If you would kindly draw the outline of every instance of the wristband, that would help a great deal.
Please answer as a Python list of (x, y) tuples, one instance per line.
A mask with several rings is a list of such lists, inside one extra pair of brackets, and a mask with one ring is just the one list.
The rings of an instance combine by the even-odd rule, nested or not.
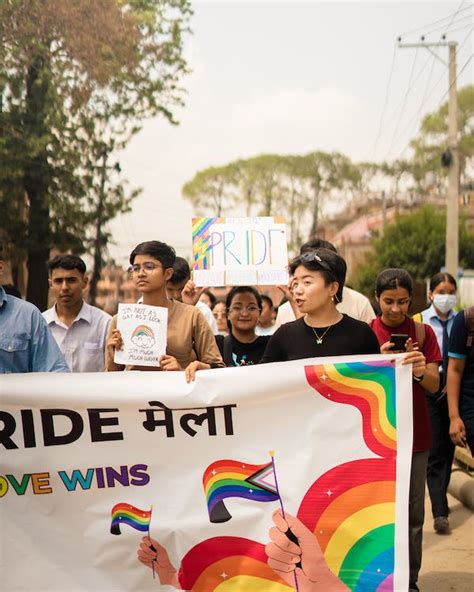
[(424, 378), (424, 374), (420, 376), (417, 376), (413, 375), (413, 381), (417, 382), (415, 383), (420, 383), (422, 382)]

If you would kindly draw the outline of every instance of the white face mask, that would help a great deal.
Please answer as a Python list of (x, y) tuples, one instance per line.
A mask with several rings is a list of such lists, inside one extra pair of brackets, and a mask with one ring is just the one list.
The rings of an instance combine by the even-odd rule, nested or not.
[(453, 309), (456, 304), (457, 300), (457, 296), (454, 294), (436, 294), (433, 298), (433, 302), (435, 306), (442, 314), (446, 314)]

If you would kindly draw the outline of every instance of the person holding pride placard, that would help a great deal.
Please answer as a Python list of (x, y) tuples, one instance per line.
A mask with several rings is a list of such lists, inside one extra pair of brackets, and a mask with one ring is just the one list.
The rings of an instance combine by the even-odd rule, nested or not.
[(197, 361), (205, 364), (207, 368), (223, 367), (224, 365), (209, 325), (202, 314), (197, 308), (169, 298), (167, 294), (167, 282), (171, 279), (176, 256), (173, 248), (160, 241), (148, 241), (138, 245), (131, 253), (129, 271), (134, 282), (141, 294), (145, 305), (164, 307), (168, 308), (167, 343), (166, 354), (160, 357), (160, 365), (156, 367), (125, 366), (114, 363), (115, 350), (123, 347), (122, 337), (117, 327), (117, 317), (113, 317), (107, 340), (106, 371), (135, 370), (152, 370), (175, 371), (185, 370), (192, 362)]

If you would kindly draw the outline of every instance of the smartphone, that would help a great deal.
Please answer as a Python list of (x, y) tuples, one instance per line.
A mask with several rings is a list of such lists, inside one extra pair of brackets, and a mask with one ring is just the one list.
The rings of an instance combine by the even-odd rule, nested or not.
[(406, 349), (405, 345), (407, 340), (409, 339), (409, 335), (405, 334), (392, 334), (390, 337), (390, 341), (394, 344), (391, 349), (391, 350), (396, 351), (405, 351)]

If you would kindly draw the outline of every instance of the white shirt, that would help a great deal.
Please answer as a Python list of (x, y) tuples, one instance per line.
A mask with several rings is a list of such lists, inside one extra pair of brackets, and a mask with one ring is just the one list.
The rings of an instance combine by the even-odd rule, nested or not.
[(112, 317), (100, 309), (84, 302), (77, 316), (69, 327), (59, 319), (55, 305), (47, 310), (43, 314), (54, 337), (66, 360), (71, 372), (104, 372), (106, 339), (109, 326)]
[(273, 335), (276, 329), (277, 328), (275, 324), (268, 327), (262, 327), (258, 325), (256, 326), (255, 331), (256, 335), (260, 336)]
[(218, 334), (218, 330), (216, 320), (213, 315), (212, 311), (208, 305), (200, 300), (197, 300), (196, 306), (204, 315), (209, 324), (214, 335)]
[[(358, 320), (364, 321), (368, 323), (376, 316), (368, 298), (362, 294), (350, 288), (344, 287), (342, 295), (342, 301), (336, 305), (338, 311), (351, 317)], [(290, 302), (286, 302), (278, 307), (277, 317), (275, 323), (275, 328), (279, 327), (284, 323), (296, 320), (296, 318), (292, 308)]]

